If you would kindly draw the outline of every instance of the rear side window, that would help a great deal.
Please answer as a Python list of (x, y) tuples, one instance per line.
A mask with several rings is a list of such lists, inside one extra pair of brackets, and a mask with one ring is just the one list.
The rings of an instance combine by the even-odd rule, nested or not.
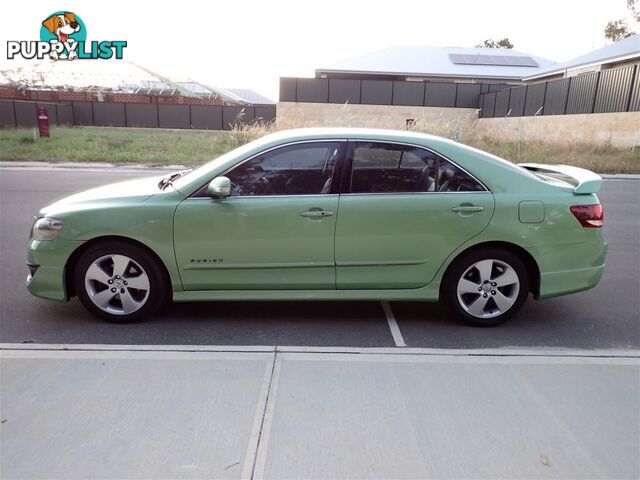
[(359, 142), (355, 144), (352, 164), (351, 193), (360, 193), (425, 192), (435, 190), (435, 183), (437, 163), (437, 156), (431, 152), (414, 147), (391, 144)]
[(478, 191), (485, 190), (483, 186), (465, 172), (445, 159), (434, 153), (418, 147), (376, 142), (355, 142), (353, 153), (351, 183), (351, 193), (392, 193)]
[(334, 170), (340, 150), (340, 142), (312, 142), (314, 143), (298, 144), (282, 147), (262, 154), (241, 164), (226, 174), (231, 182), (231, 196), (237, 196), (294, 195), (325, 194), (330, 192)]
[(437, 191), (442, 192), (457, 192), (480, 191), (484, 191), (485, 189), (480, 183), (464, 171), (447, 160), (441, 157), (439, 161), (438, 186)]

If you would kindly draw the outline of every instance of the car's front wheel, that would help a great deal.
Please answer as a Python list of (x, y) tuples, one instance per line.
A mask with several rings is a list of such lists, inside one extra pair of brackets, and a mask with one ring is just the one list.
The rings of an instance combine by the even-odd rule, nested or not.
[(524, 304), (529, 292), (529, 274), (523, 261), (512, 252), (493, 248), (486, 248), (469, 252), (456, 260), (449, 270), (444, 280), (442, 294), (446, 302), (456, 315), (466, 323), (476, 326), (493, 326), (505, 321), (517, 313)]
[(155, 313), (165, 300), (167, 295), (167, 284), (161, 269), (150, 255), (142, 248), (136, 245), (122, 242), (111, 242), (92, 246), (80, 256), (74, 271), (74, 286), (80, 300), (87, 309), (99, 317), (112, 322), (128, 322), (135, 321)]

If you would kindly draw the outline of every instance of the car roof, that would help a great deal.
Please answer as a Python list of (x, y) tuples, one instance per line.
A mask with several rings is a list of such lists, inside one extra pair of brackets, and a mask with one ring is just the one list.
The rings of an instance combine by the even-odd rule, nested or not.
[(312, 128), (302, 128), (278, 131), (261, 138), (267, 143), (283, 143), (287, 142), (320, 139), (361, 139), (418, 144), (430, 148), (447, 157), (456, 157), (460, 154), (465, 154), (474, 157), (476, 161), (482, 161), (498, 167), (507, 169), (531, 178), (536, 176), (511, 162), (490, 153), (447, 138), (422, 132), (407, 130), (341, 127), (316, 127)]
[(355, 138), (379, 138), (383, 139), (402, 138), (415, 141), (416, 139), (431, 140), (440, 140), (449, 141), (447, 139), (426, 133), (406, 130), (344, 127), (314, 127), (310, 128), (300, 128), (277, 131), (262, 138), (269, 140), (285, 139), (290, 140), (320, 138), (342, 138), (346, 139)]

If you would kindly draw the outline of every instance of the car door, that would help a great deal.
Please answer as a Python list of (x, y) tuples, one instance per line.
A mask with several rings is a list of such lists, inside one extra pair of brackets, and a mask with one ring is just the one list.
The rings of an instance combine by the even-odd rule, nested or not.
[(493, 213), (494, 201), (492, 193), (468, 173), (435, 153), (420, 147), (390, 143), (372, 142), (350, 142), (343, 191), (340, 201), (335, 240), (336, 282), (338, 289), (395, 289), (418, 288), (429, 283), (450, 253), (467, 240), (481, 232), (487, 225)]
[(231, 180), (231, 196), (218, 200), (198, 194), (183, 201), (176, 210), (174, 222), (175, 253), (184, 288), (188, 290), (215, 290), (236, 289), (251, 290), (274, 289), (335, 289), (334, 237), (338, 203), (337, 185), (332, 181), (338, 165), (346, 150), (346, 142), (323, 141), (291, 144), (264, 152), (235, 166), (224, 174)]

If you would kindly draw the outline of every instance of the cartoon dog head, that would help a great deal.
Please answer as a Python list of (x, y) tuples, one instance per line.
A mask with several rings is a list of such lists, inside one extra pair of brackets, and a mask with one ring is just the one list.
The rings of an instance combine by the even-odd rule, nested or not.
[(53, 15), (42, 22), (42, 25), (53, 34), (56, 35), (60, 42), (66, 42), (69, 36), (70, 35), (79, 31), (81, 27), (77, 21), (74, 14), (70, 12), (65, 12), (62, 14)]

